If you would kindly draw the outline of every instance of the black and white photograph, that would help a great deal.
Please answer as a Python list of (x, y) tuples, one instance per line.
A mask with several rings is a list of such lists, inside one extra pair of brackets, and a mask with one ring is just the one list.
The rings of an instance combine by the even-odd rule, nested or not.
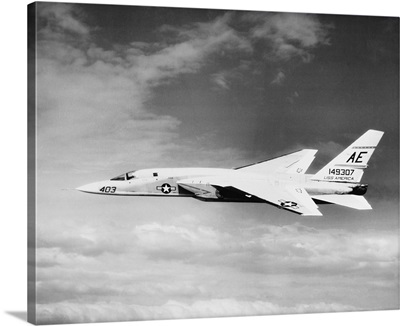
[(399, 310), (399, 17), (368, 15), (171, 7), (156, 6), (49, 2), (36, 2), (28, 6), (28, 322), (41, 325), (277, 315), (388, 310)]

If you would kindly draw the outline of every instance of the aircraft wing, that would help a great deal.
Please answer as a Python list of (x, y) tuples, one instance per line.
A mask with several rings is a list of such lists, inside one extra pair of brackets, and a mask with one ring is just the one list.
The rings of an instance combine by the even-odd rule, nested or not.
[(231, 186), (262, 199), (271, 204), (298, 214), (309, 216), (322, 216), (322, 215), (317, 206), (304, 188), (285, 187), (283, 188), (265, 184), (265, 182), (251, 181), (252, 182), (238, 181), (240, 182), (234, 181)]
[(284, 155), (279, 157), (256, 163), (249, 165), (236, 168), (236, 170), (242, 170), (243, 172), (254, 173), (258, 174), (265, 175), (273, 173), (289, 173), (304, 174), (313, 161), (318, 150), (308, 149), (304, 149), (299, 151)]
[[(207, 183), (219, 190), (223, 194), (224, 188), (234, 188), (245, 193), (247, 197), (254, 196), (266, 201), (270, 204), (289, 211), (306, 216), (322, 216), (321, 212), (318, 209), (318, 207), (304, 188), (296, 187), (278, 187), (265, 181), (239, 179), (235, 180), (229, 180), (224, 178), (214, 177), (210, 177), (206, 179), (203, 178), (202, 181)], [(190, 185), (192, 181), (189, 179), (178, 182), (181, 184), (186, 184)]]

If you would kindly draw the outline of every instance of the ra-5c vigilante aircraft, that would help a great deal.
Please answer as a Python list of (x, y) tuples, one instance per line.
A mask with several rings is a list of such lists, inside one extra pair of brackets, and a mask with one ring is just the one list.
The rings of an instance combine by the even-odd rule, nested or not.
[(109, 180), (93, 183), (77, 188), (79, 191), (96, 194), (135, 196), (193, 197), (201, 200), (227, 202), (254, 202), (267, 203), (295, 213), (307, 216), (322, 216), (317, 205), (331, 203), (361, 210), (373, 209), (363, 196), (366, 192), (368, 185), (360, 183), (364, 170), (384, 132), (373, 130), (369, 130), (359, 138), (317, 173), (312, 175), (304, 174), (313, 161), (317, 150), (305, 149), (276, 158), (245, 166), (232, 169), (210, 168), (158, 168), (133, 171), (125, 173)]

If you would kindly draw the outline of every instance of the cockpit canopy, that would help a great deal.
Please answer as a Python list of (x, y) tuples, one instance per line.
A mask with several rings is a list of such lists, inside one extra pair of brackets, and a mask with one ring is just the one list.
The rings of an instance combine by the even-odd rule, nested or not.
[(137, 171), (131, 171), (126, 173), (125, 173), (111, 179), (109, 180), (116, 181), (123, 181), (132, 179), (136, 177), (134, 173)]

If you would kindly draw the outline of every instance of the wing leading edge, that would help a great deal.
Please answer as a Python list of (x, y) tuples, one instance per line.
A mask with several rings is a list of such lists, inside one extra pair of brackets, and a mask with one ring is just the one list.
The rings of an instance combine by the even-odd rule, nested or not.
[(279, 157), (240, 167), (236, 168), (236, 170), (242, 170), (243, 172), (259, 174), (263, 175), (267, 175), (273, 173), (289, 173), (304, 174), (314, 160), (317, 150), (309, 149), (304, 149), (299, 151), (284, 155)]

